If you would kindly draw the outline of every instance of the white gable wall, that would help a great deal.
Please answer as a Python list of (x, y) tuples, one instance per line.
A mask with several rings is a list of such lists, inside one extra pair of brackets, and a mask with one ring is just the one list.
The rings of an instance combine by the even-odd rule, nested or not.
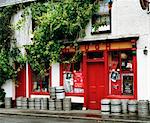
[[(149, 73), (150, 67), (150, 52), (149, 52), (147, 56), (143, 54), (144, 47), (146, 46), (148, 47), (148, 51), (150, 51), (150, 43), (149, 44), (150, 38), (150, 15), (148, 15), (146, 11), (142, 10), (140, 5), (139, 0), (113, 0), (112, 11), (112, 32), (109, 34), (107, 34), (91, 35), (91, 23), (88, 24), (86, 31), (86, 37), (82, 40), (92, 40), (112, 38), (120, 38), (133, 36), (137, 35), (139, 36), (139, 40), (137, 42), (137, 65), (138, 95), (138, 99), (149, 99), (150, 101), (150, 88), (149, 90), (150, 84), (150, 77)], [(20, 46), (20, 47), (25, 44), (31, 43), (31, 27), (32, 23), (31, 21), (31, 17), (29, 16), (26, 22), (21, 31), (15, 31), (15, 35), (17, 39), (18, 46)], [(52, 78), (52, 86), (58, 86), (60, 81), (60, 68), (59, 64), (56, 64), (52, 65), (52, 74), (51, 72)], [(19, 11), (12, 19), (12, 23), (14, 23), (18, 21), (21, 15), (22, 11)], [(22, 47), (22, 51), (24, 54), (24, 50)]]
[(112, 15), (111, 19), (112, 23), (112, 32), (108, 34), (101, 34), (91, 35), (91, 21), (88, 25), (86, 31), (86, 37), (82, 40), (90, 40), (105, 39), (110, 38), (108, 39), (115, 38), (120, 38), (134, 36), (139, 36), (139, 40), (137, 42), (137, 81), (138, 89), (137, 87), (138, 95), (138, 99), (149, 99), (150, 101), (150, 88), (149, 90), (150, 84), (150, 77), (149, 73), (150, 67), (150, 51), (147, 56), (143, 54), (144, 47), (147, 46), (149, 52), (150, 50), (150, 13), (148, 16), (147, 11), (142, 10), (139, 0), (113, 0), (112, 9)]

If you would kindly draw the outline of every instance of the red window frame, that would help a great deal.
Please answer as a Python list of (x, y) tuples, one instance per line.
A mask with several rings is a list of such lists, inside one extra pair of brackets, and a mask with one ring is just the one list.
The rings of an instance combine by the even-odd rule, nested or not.
[[(64, 86), (64, 72), (71, 72), (72, 74), (74, 74), (75, 70), (74, 70), (74, 65), (75, 63), (66, 63), (66, 64), (71, 64), (71, 67), (72, 67), (72, 71), (66, 70), (64, 68), (65, 63), (63, 63), (60, 65), (60, 84), (61, 86)], [(66, 96), (82, 96), (83, 98), (85, 92), (82, 93), (75, 93), (75, 92), (65, 92)], [(80, 71), (83, 74), (83, 68), (82, 67), (83, 66), (83, 60), (80, 61)], [(62, 55), (74, 54), (73, 53), (66, 53)], [(83, 90), (84, 90), (84, 87), (83, 87)], [(83, 81), (85, 80), (83, 79)], [(83, 85), (83, 86), (85, 86)], [(78, 71), (77, 72), (78, 72)], [(73, 77), (74, 78), (74, 77)], [(84, 83), (84, 82), (83, 82)]]
[[(49, 89), (48, 92), (41, 92), (43, 91), (38, 92), (34, 92), (32, 91), (33, 87), (33, 81), (32, 74), (32, 70), (30, 65), (28, 65), (28, 71), (29, 85), (29, 97), (32, 95), (49, 95)], [(51, 84), (51, 68), (49, 71), (49, 81), (48, 85), (50, 88)], [(41, 89), (42, 84), (40, 87)]]
[[(114, 95), (107, 93), (109, 94), (105, 97), (111, 99), (137, 99), (137, 60), (136, 55), (137, 54), (133, 55), (132, 60), (133, 58), (133, 71), (132, 71), (134, 79), (133, 80), (133, 86), (134, 84), (133, 88), (133, 92), (134, 90), (133, 95), (121, 95), (123, 94), (118, 95)], [(108, 54), (113, 51), (119, 51), (117, 52), (124, 51), (131, 51), (136, 52), (136, 49), (130, 48), (126, 48), (128, 49), (121, 49), (117, 50), (119, 49), (108, 50)], [(108, 85), (110, 84), (109, 81), (109, 67), (107, 68), (108, 74)], [(121, 72), (123, 73), (127, 73), (127, 71), (123, 71), (125, 72)], [(110, 91), (110, 89), (108, 86), (108, 92)], [(109, 60), (108, 62), (108, 67), (109, 65)], [(106, 56), (109, 57), (109, 56), (110, 55)]]

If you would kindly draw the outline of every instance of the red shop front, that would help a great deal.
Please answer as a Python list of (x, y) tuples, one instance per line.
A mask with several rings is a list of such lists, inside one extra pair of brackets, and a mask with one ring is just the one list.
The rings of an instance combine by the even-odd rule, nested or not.
[[(136, 38), (127, 38), (123, 39), (116, 39), (104, 41), (81, 42), (80, 47), (81, 52), (80, 56), (80, 60), (76, 62), (66, 63), (61, 64), (61, 83), (59, 83), (65, 87), (65, 91), (67, 96), (77, 96), (84, 97), (84, 106), (88, 109), (100, 109), (100, 100), (104, 98), (113, 99), (137, 99), (137, 71), (136, 48)], [(64, 49), (64, 57), (70, 58), (73, 57), (74, 51), (75, 53), (75, 48), (69, 46)]]

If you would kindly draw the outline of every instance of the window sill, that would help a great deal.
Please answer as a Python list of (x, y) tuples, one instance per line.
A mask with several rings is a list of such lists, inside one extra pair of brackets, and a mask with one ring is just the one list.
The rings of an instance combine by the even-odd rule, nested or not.
[(80, 97), (84, 96), (84, 93), (65, 93), (66, 96), (80, 96)]
[(100, 34), (111, 33), (111, 30), (106, 30), (104, 31), (99, 31), (91, 32), (91, 35)]
[(106, 96), (106, 98), (111, 99), (138, 99), (133, 95), (108, 95), (110, 96)]
[(49, 92), (31, 92), (31, 94), (38, 95), (49, 95)]

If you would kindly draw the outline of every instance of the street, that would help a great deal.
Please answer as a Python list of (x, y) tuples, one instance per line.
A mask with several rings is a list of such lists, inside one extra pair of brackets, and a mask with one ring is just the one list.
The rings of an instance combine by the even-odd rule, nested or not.
[(65, 119), (61, 118), (63, 119), (58, 118), (54, 118), (42, 117), (38, 117), (24, 116), (12, 115), (14, 116), (10, 115), (12, 116), (8, 115), (0, 115), (0, 123), (71, 123), (69, 122), (74, 123), (98, 123), (98, 121), (94, 120), (90, 120), (74, 119)]
[(4, 115), (0, 114), (0, 123), (71, 123), (69, 122), (74, 123), (150, 123), (150, 121), (144, 118), (140, 120), (126, 120), (128, 119), (124, 120), (126, 119), (115, 120), (115, 119), (107, 121), (108, 120), (104, 120), (88, 119), (75, 119), (71, 118), (73, 119), (69, 118), (71, 119), (67, 118), (54, 118), (46, 117), (28, 116), (12, 115)]

